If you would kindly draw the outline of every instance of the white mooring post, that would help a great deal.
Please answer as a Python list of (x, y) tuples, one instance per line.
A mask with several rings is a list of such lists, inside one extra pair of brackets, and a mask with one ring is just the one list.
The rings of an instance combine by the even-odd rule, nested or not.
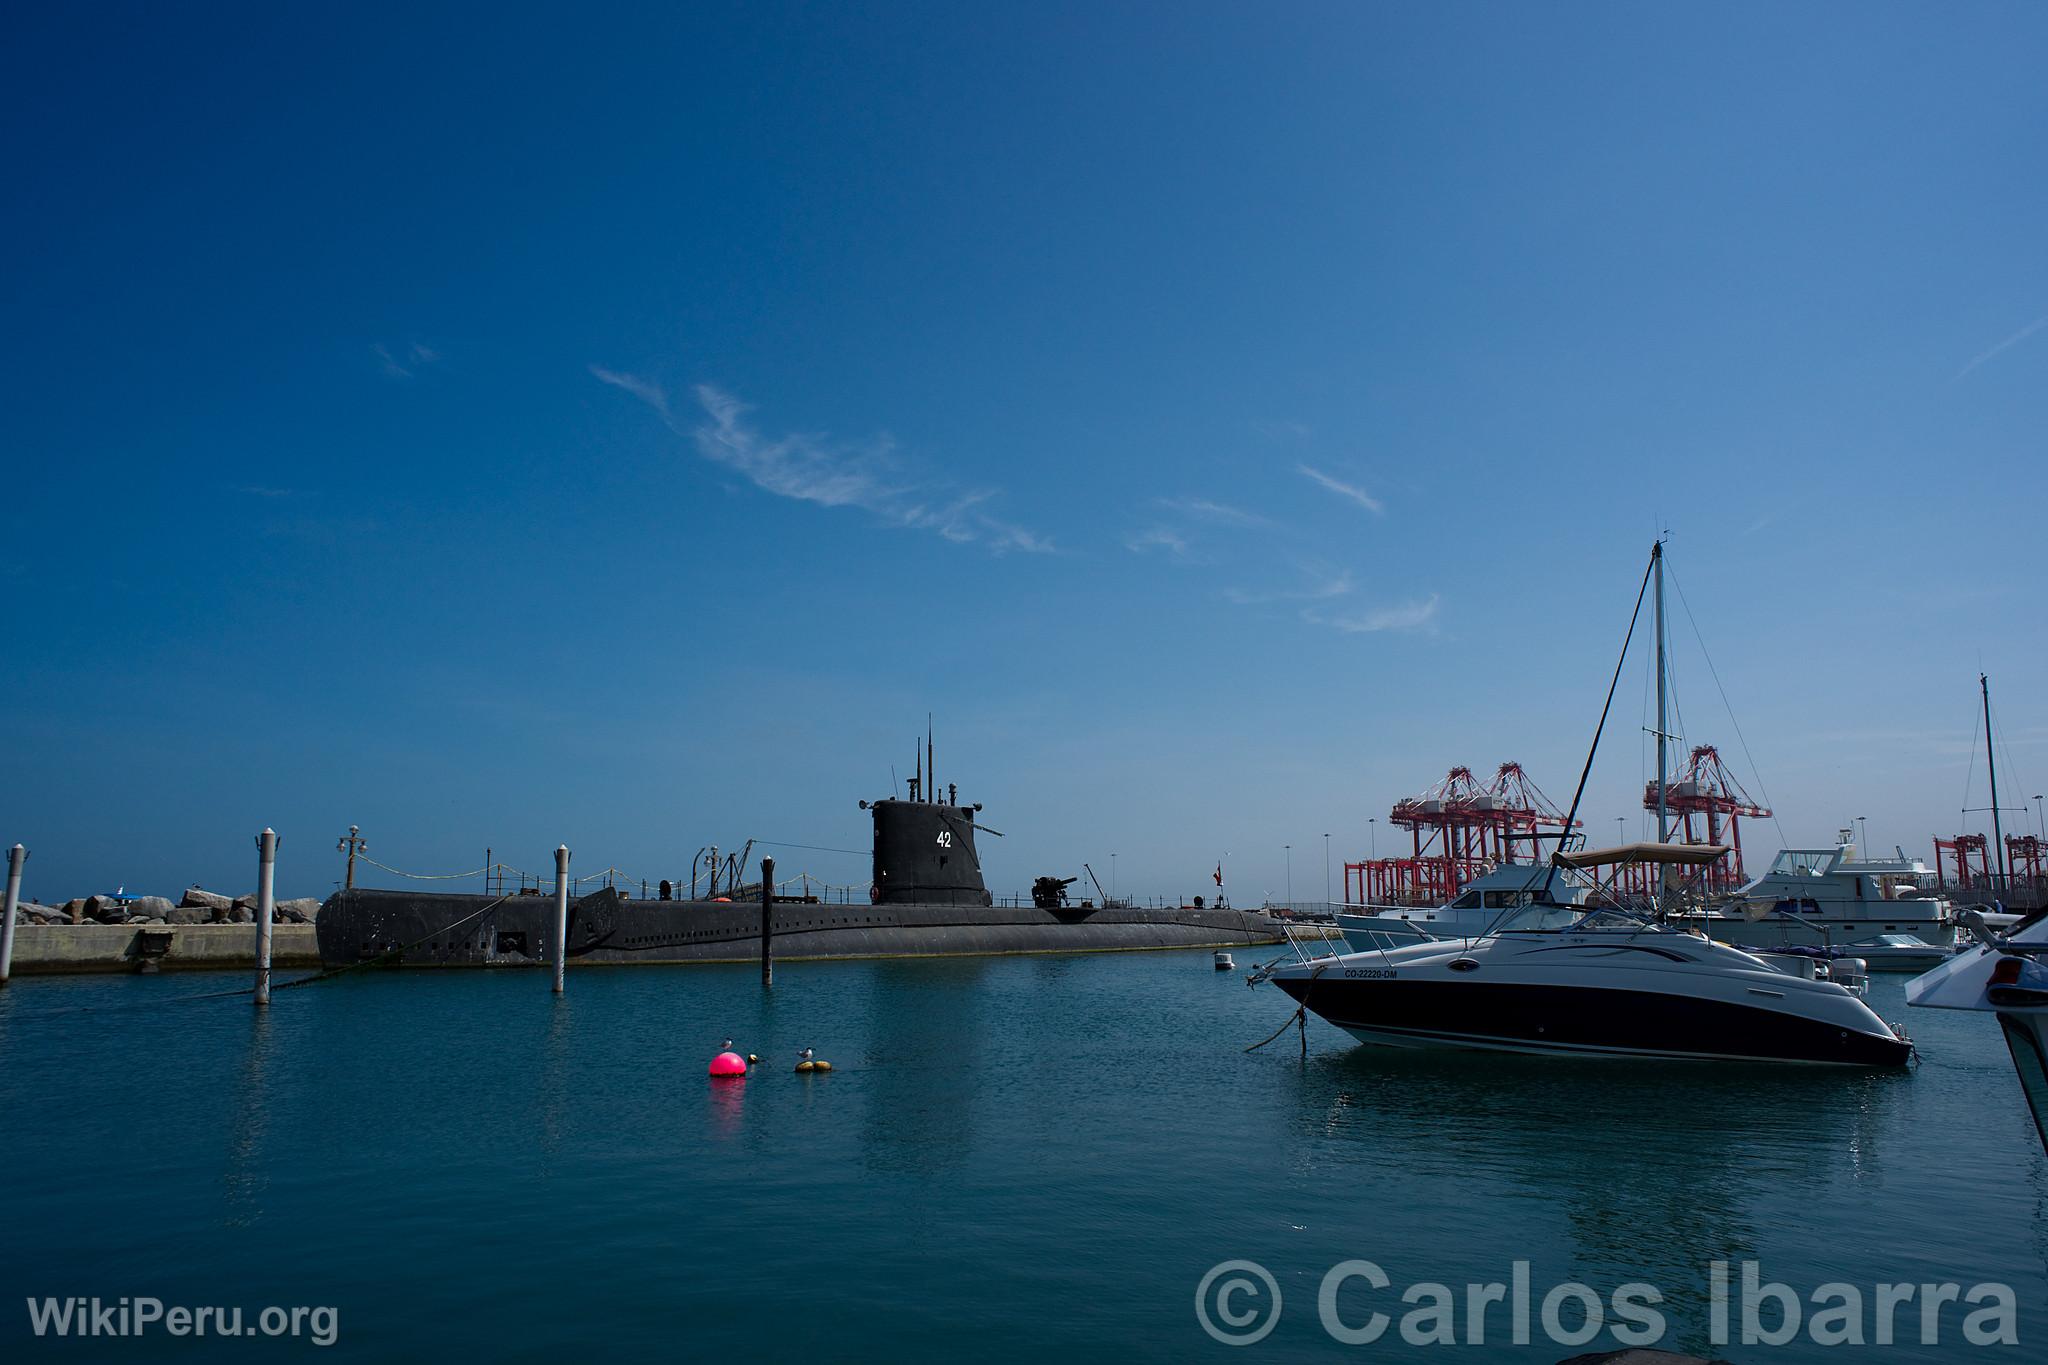
[(273, 830), (266, 827), (257, 837), (259, 857), (257, 971), (254, 1003), (260, 1007), (267, 1006), (270, 1002), (274, 898), (274, 869), (279, 838)]
[(555, 852), (557, 871), (555, 928), (553, 950), (553, 992), (558, 995), (564, 993), (569, 890), (568, 871), (571, 855), (567, 845), (560, 845)]
[(15, 922), (18, 911), (20, 886), (27, 850), (18, 843), (9, 850), (9, 861), (4, 904), (4, 927), (0, 927), (0, 986), (5, 986), (10, 979), (12, 954), (15, 940)]

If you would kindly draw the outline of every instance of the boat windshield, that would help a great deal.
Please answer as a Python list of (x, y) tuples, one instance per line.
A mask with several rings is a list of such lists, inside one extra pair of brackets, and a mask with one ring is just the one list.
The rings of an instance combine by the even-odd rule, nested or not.
[(1785, 850), (1780, 852), (1770, 867), (1770, 875), (1822, 876), (1835, 861), (1837, 855), (1835, 850)]
[(1494, 932), (1541, 930), (1559, 930), (1571, 927), (1585, 916), (1584, 907), (1541, 901), (1534, 901), (1503, 915), (1494, 927)]

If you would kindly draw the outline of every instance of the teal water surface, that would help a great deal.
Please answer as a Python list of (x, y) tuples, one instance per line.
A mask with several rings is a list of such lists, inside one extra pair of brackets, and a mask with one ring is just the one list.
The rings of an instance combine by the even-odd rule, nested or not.
[[(19, 980), (0, 996), (1, 1340), (10, 1358), (123, 1359), (326, 1355), (400, 1360), (649, 1358), (886, 1359), (1399, 1359), (1447, 1352), (1404, 1345), (1396, 1328), (1369, 1348), (1333, 1341), (1316, 1309), (1325, 1272), (1350, 1258), (1377, 1262), (1393, 1287), (1346, 1282), (1338, 1315), (1355, 1325), (1415, 1282), (1507, 1282), (1519, 1257), (1534, 1285), (1652, 1283), (1665, 1294), (1666, 1346), (1747, 1361), (1839, 1359), (1802, 1332), (1787, 1347), (1709, 1347), (1708, 1262), (1749, 1259), (1805, 1296), (1825, 1283), (2005, 1282), (2018, 1296), (2019, 1348), (1971, 1348), (1951, 1307), (1938, 1346), (1920, 1346), (1918, 1307), (1903, 1310), (1891, 1359), (2040, 1359), (2048, 1334), (2048, 1172), (1991, 1018), (1904, 1009), (1901, 977), (1878, 977), (1871, 1004), (1917, 1034), (1926, 1061), (1908, 1073), (1384, 1052), (1312, 1021), (1306, 1062), (1294, 1032), (1247, 1054), (1290, 1014), (1282, 996), (1212, 970), (1206, 952), (783, 964), (769, 993), (748, 968), (581, 969), (558, 1002), (538, 972), (359, 973), (279, 995), (266, 1017), (244, 999), (189, 1000), (244, 983), (221, 975)], [(40, 1296), (153, 1296), (170, 1305), (334, 1306), (338, 1344), (35, 1340), (23, 1300)], [(1242, 1352), (1214, 1343), (1196, 1320), (1195, 1289), (1212, 1265), (1255, 1260), (1282, 1291), (1275, 1330)], [(1616, 1344), (1512, 1346), (1505, 1306), (1464, 1358), (1551, 1361)], [(710, 1082), (704, 1068), (727, 1034), (766, 1063), (742, 1082)], [(824, 1078), (793, 1075), (794, 1052), (809, 1044), (837, 1068)]]

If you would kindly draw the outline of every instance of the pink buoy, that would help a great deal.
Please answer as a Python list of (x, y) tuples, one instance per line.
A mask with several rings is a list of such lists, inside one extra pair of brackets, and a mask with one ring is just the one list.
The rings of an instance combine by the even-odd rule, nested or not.
[(747, 1073), (747, 1063), (742, 1057), (735, 1053), (729, 1051), (718, 1054), (709, 1064), (709, 1076), (714, 1077), (744, 1077)]

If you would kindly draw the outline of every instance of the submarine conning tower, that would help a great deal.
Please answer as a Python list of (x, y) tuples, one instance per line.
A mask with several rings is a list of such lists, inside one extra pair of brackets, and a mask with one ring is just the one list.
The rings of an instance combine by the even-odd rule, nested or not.
[[(874, 904), (943, 904), (992, 905), (992, 897), (984, 883), (974, 837), (980, 804), (960, 805), (955, 784), (937, 785), (930, 718), (910, 784), (908, 800), (892, 797), (860, 804), (871, 812), (873, 823), (871, 896)], [(946, 801), (936, 800), (943, 790)]]
[(984, 883), (975, 842), (975, 806), (889, 798), (868, 803), (873, 821), (873, 898), (875, 904), (992, 904), (992, 897)]

